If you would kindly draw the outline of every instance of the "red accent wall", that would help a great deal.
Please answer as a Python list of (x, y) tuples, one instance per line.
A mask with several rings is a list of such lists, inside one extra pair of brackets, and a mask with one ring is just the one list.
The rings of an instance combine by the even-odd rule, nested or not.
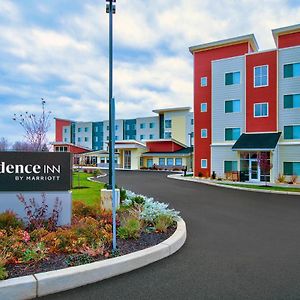
[[(194, 173), (197, 177), (200, 171), (205, 176), (211, 176), (211, 147), (210, 149), (211, 141), (211, 84), (212, 86), (211, 77), (211, 62), (214, 60), (238, 56), (248, 53), (250, 47), (248, 41), (243, 43), (205, 50), (194, 53), (194, 142), (195, 146), (194, 153)], [(207, 128), (208, 132), (208, 137), (205, 139), (201, 139), (201, 129)], [(205, 87), (201, 87), (200, 82), (201, 77), (207, 77), (208, 85)], [(200, 109), (201, 103), (205, 102), (207, 103), (207, 112), (201, 113)], [(201, 159), (207, 159), (207, 169), (201, 169)]]
[(171, 141), (160, 141), (158, 142), (146, 142), (146, 145), (149, 150), (149, 152), (174, 152), (182, 149), (185, 148)]
[(69, 145), (68, 147), (69, 147), (68, 149), (71, 153), (76, 154), (84, 153), (89, 152), (88, 150), (75, 146), (73, 146)]
[[(246, 132), (268, 132), (277, 131), (277, 50), (272, 51), (259, 53), (246, 56)], [(268, 65), (268, 86), (264, 87), (254, 87), (254, 67), (262, 65)], [(254, 104), (263, 102), (267, 102), (269, 107), (269, 113), (268, 117), (254, 117)]]
[(300, 32), (297, 32), (293, 33), (287, 34), (279, 36), (278, 37), (278, 48), (283, 48), (295, 46), (299, 46), (300, 44)]
[(63, 140), (63, 127), (65, 126), (69, 126), (71, 125), (71, 121), (67, 120), (55, 119), (55, 142), (62, 142)]

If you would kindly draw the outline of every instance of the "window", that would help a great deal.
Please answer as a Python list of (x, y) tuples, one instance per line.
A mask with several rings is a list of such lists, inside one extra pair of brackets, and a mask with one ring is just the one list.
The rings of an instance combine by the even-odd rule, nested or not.
[(207, 103), (201, 103), (201, 112), (207, 112)]
[(120, 128), (119, 127), (118, 125), (115, 125), (115, 129), (116, 131)]
[(64, 142), (67, 142), (67, 138), (64, 138)]
[(136, 139), (136, 135), (133, 135), (132, 134), (131, 139), (135, 140)]
[(78, 132), (81, 132), (81, 128), (78, 128)]
[(284, 126), (284, 139), (300, 139), (300, 125), (294, 125), (292, 126)]
[(132, 124), (132, 130), (136, 130), (136, 124)]
[(86, 142), (88, 142), (88, 137), (85, 137), (84, 140)]
[(115, 136), (115, 137), (116, 142), (119, 138), (118, 136)]
[(165, 158), (159, 158), (159, 164), (160, 166), (164, 166), (165, 164)]
[(88, 132), (88, 127), (85, 127), (85, 132)]
[(254, 106), (254, 117), (267, 117), (268, 115), (268, 103), (255, 103)]
[(203, 169), (207, 168), (207, 159), (201, 159), (201, 168), (205, 168)]
[(240, 83), (240, 72), (233, 72), (229, 73), (225, 73), (225, 85), (241, 84)]
[(287, 108), (300, 108), (300, 94), (293, 94), (291, 95), (284, 95), (284, 106), (285, 110)]
[(95, 140), (95, 142), (98, 142), (98, 137), (96, 135)]
[(95, 128), (95, 132), (98, 132), (99, 129), (97, 125)]
[(201, 138), (207, 138), (207, 129), (201, 129)]
[(140, 135), (140, 140), (143, 140), (145, 138), (144, 135)]
[(77, 140), (79, 141), (77, 142), (81, 142), (81, 138), (79, 136)]
[(67, 133), (68, 129), (66, 127), (64, 130), (64, 133)]
[(165, 128), (172, 128), (172, 120), (165, 120)]
[(260, 66), (254, 67), (254, 87), (259, 87), (268, 86), (268, 65), (263, 65), (265, 66)]
[(284, 172), (283, 170), (284, 175), (288, 175), (289, 176), (294, 175), (299, 176), (300, 174), (300, 162), (285, 162), (284, 161), (283, 166)]
[(107, 125), (107, 130), (109, 130), (109, 125)]
[(105, 158), (104, 157), (100, 157), (100, 163), (103, 164), (105, 163)]
[(240, 134), (240, 128), (225, 128), (225, 141), (230, 141), (237, 140), (239, 138)]
[(240, 112), (240, 100), (229, 100), (225, 101), (225, 113), (231, 113)]
[(154, 122), (150, 122), (152, 123), (149, 123), (149, 128), (154, 128), (155, 127), (155, 123)]
[(224, 161), (224, 173), (235, 171), (238, 171), (237, 165), (237, 161)]
[(109, 136), (107, 136), (106, 140), (109, 140)]
[(194, 125), (194, 119), (191, 119), (191, 125)]
[(182, 158), (175, 158), (175, 165), (178, 166), (182, 166)]
[(170, 139), (172, 137), (171, 132), (165, 132), (165, 139)]
[(201, 82), (201, 87), (203, 87), (207, 86), (207, 77), (201, 77), (201, 81), (200, 84)]
[(128, 135), (126, 135), (126, 140), (129, 140), (130, 138), (130, 136)]
[(154, 138), (153, 134), (150, 134), (149, 137), (149, 139), (153, 139)]
[(173, 158), (167, 158), (167, 165), (169, 166), (173, 166)]
[(284, 67), (284, 78), (299, 77), (300, 75), (300, 63), (294, 63), (292, 64), (285, 64)]
[(144, 129), (145, 127), (145, 123), (141, 123), (140, 125), (140, 129)]

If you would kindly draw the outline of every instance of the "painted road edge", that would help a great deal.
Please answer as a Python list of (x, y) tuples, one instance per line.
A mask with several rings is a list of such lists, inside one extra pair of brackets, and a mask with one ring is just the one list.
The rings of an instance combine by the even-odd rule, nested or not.
[(221, 184), (205, 180), (203, 180), (195, 178), (190, 178), (182, 177), (182, 175), (177, 175), (172, 174), (167, 176), (168, 178), (172, 179), (185, 181), (197, 183), (200, 183), (208, 185), (217, 186), (217, 187), (233, 189), (242, 190), (252, 192), (271, 193), (275, 194), (300, 196), (300, 192), (298, 193), (299, 192), (279, 191), (265, 190), (257, 189), (242, 187), (235, 186), (223, 184)]
[(177, 222), (177, 228), (173, 235), (166, 240), (159, 244), (143, 250), (138, 251), (118, 257), (83, 265), (59, 270), (40, 273), (33, 275), (16, 278), (0, 281), (0, 299), (4, 299), (8, 300), (12, 299), (16, 300), (21, 299), (30, 299), (64, 291), (100, 281), (109, 278), (137, 269), (167, 257), (179, 250), (184, 245), (187, 236), (186, 225), (183, 219), (179, 218)]

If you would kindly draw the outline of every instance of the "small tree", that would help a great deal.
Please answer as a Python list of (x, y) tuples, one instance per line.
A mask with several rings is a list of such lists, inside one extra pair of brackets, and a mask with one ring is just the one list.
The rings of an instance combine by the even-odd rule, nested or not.
[(47, 133), (50, 127), (50, 117), (51, 113), (50, 111), (46, 112), (45, 107), (46, 102), (42, 97), (42, 103), (41, 101), (42, 108), (42, 112), (40, 116), (34, 114), (30, 114), (26, 111), (25, 114), (14, 114), (13, 120), (19, 123), (25, 131), (25, 138), (27, 143), (32, 146), (32, 151), (48, 151), (47, 144)]
[(8, 144), (7, 138), (6, 140), (3, 136), (0, 140), (0, 151), (7, 151), (9, 147), (9, 142)]
[(12, 145), (11, 149), (14, 151), (32, 151), (36, 150), (33, 148), (35, 147), (30, 144), (26, 142), (21, 141), (17, 141)]
[(267, 181), (266, 179), (267, 173), (269, 173), (273, 166), (271, 162), (267, 152), (261, 152), (258, 156), (258, 162), (260, 169), (263, 173), (265, 181), (265, 185), (267, 185)]

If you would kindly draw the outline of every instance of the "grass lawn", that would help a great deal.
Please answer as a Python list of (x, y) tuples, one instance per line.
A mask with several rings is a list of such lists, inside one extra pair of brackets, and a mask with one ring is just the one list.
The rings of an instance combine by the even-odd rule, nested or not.
[[(100, 190), (104, 187), (104, 183), (97, 183), (87, 180), (88, 177), (92, 177), (92, 174), (82, 173), (75, 172), (74, 174), (73, 172), (73, 183), (72, 196), (73, 200), (79, 200), (83, 202), (88, 205), (91, 205), (98, 204), (100, 200)], [(78, 182), (80, 182), (80, 188), (77, 187), (79, 187)], [(79, 179), (78, 181), (78, 177), (79, 175)]]
[(254, 189), (270, 190), (277, 191), (294, 192), (300, 192), (300, 188), (286, 187), (268, 186), (263, 186), (263, 182), (261, 186), (256, 185), (238, 184), (219, 183), (217, 183), (220, 184), (232, 186), (247, 188)]

